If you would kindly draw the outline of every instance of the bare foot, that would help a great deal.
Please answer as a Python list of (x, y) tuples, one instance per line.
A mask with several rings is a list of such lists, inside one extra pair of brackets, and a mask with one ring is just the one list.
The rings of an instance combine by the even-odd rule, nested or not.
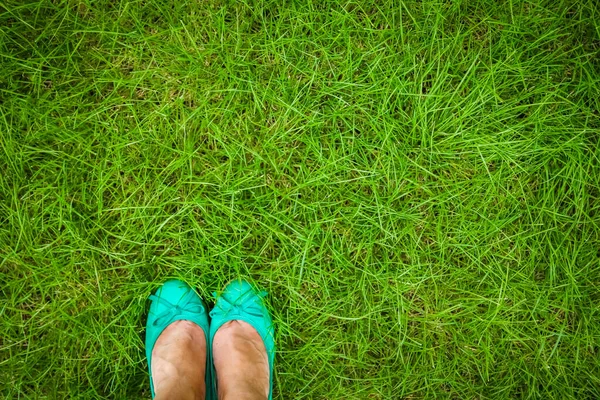
[(193, 322), (180, 320), (169, 325), (160, 335), (156, 342), (152, 352), (152, 361), (151, 366), (156, 400), (177, 399), (205, 399), (206, 340), (203, 330)]
[(261, 400), (268, 399), (270, 389), (269, 372), (269, 362), (265, 346), (258, 332), (246, 322), (234, 320), (226, 323), (217, 330), (212, 344), (214, 364), (217, 376), (218, 392), (219, 400)]

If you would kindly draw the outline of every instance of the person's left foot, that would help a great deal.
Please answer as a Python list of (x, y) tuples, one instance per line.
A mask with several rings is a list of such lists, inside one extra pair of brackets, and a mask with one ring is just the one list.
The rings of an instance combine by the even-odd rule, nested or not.
[(191, 321), (179, 320), (169, 325), (159, 336), (152, 351), (152, 360), (151, 367), (156, 400), (173, 399), (205, 399), (206, 340), (203, 329)]

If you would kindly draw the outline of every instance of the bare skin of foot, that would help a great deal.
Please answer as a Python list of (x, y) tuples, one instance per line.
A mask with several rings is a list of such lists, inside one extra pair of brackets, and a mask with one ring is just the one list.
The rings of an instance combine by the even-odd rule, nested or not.
[(152, 352), (152, 360), (151, 367), (156, 400), (182, 399), (187, 400), (205, 399), (206, 340), (203, 330), (193, 322), (181, 320), (171, 324), (162, 332), (157, 341)]
[(217, 330), (212, 344), (214, 364), (217, 376), (218, 394), (219, 400), (264, 400), (268, 399), (270, 387), (269, 376), (269, 362), (265, 346), (258, 332), (246, 322), (234, 320), (226, 323)]

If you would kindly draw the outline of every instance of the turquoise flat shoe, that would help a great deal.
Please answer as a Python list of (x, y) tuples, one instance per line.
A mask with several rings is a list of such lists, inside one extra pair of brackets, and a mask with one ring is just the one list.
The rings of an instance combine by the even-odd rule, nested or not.
[[(145, 344), (150, 378), (150, 382), (152, 398), (155, 397), (151, 366), (153, 348), (158, 338), (165, 328), (175, 321), (184, 320), (190, 321), (198, 325), (204, 332), (205, 338), (209, 338), (209, 325), (207, 311), (201, 299), (192, 288), (182, 281), (176, 280), (169, 280), (156, 290), (155, 294), (150, 295), (151, 303), (147, 320)], [(210, 361), (211, 359), (211, 350), (207, 340), (206, 355), (207, 353), (206, 378), (206, 399), (212, 399), (212, 394), (211, 390), (212, 386)]]
[[(274, 331), (274, 327), (270, 316), (262, 300), (267, 294), (263, 291), (257, 293), (249, 283), (245, 281), (234, 280), (228, 284), (221, 295), (217, 297), (215, 292), (216, 302), (215, 306), (211, 312), (210, 339), (211, 347), (215, 335), (218, 329), (227, 322), (234, 320), (240, 320), (249, 324), (258, 332), (262, 339), (266, 348), (269, 362), (269, 378), (270, 382), (269, 399), (272, 399), (273, 383), (273, 372), (275, 352)], [(213, 393), (217, 399), (216, 386)]]

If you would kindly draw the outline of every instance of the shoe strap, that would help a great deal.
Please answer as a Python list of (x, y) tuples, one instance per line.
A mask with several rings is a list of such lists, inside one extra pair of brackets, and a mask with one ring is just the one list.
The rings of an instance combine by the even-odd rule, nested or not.
[(151, 300), (156, 301), (166, 307), (165, 311), (157, 315), (153, 323), (154, 326), (164, 326), (168, 325), (181, 315), (186, 313), (195, 314), (202, 314), (206, 312), (204, 308), (201, 304), (195, 304), (191, 302), (198, 296), (190, 289), (181, 299), (177, 304), (174, 304), (162, 297), (152, 294), (150, 297)]
[(227, 315), (231, 313), (252, 315), (251, 316), (259, 318), (263, 318), (264, 314), (264, 307), (260, 301), (246, 301), (248, 297), (256, 295), (261, 299), (267, 295), (267, 292), (263, 291), (256, 293), (250, 290), (239, 297), (234, 301), (229, 298), (226, 293), (217, 298), (217, 293), (213, 291), (213, 296), (218, 300), (213, 310), (208, 314), (213, 317), (217, 314)]

